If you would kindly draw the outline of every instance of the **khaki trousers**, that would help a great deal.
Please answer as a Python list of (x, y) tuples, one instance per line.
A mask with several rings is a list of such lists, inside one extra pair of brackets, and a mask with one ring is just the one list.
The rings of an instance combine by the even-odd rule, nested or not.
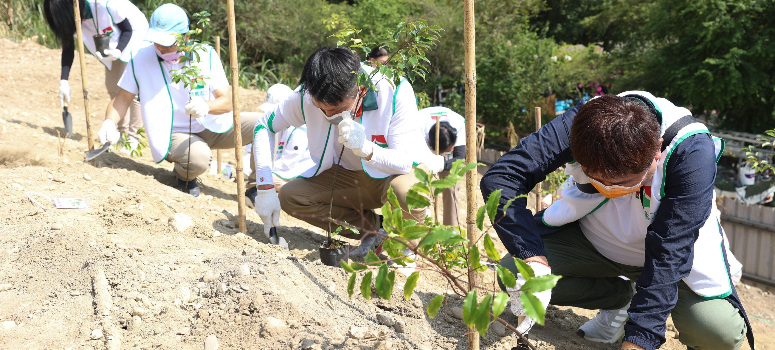
[[(374, 231), (378, 229), (378, 216), (373, 210), (381, 207), (387, 200), (387, 192), (389, 187), (393, 187), (394, 191), (401, 206), (406, 210), (406, 196), (410, 188), (418, 181), (412, 172), (408, 174), (391, 176), (385, 179), (374, 179), (370, 177), (363, 171), (354, 171), (348, 170), (338, 165), (334, 166), (312, 178), (295, 178), (283, 186), (279, 193), (279, 197), (282, 210), (294, 217), (298, 218), (325, 230), (334, 229), (338, 226), (329, 222), (329, 216), (337, 220), (344, 221), (359, 228), (361, 232), (368, 231)], [(413, 217), (420, 222), (425, 219), (426, 208), (413, 208), (411, 215), (405, 214), (405, 218), (409, 219)], [(343, 230), (341, 235), (350, 238), (356, 238), (359, 236), (348, 230)], [(338, 167), (332, 204), (331, 200), (334, 177)]]
[[(444, 225), (455, 226), (459, 226), (459, 209), (458, 194), (461, 182), (457, 182), (454, 187), (448, 188), (443, 190), (442, 195), (443, 211), (442, 213), (443, 217), (442, 222)], [(439, 173), (439, 178), (443, 178), (449, 175), (449, 171), (446, 170)]]
[[(193, 134), (176, 132), (172, 134), (170, 149), (166, 160), (175, 163), (173, 171), (179, 180), (190, 181), (209, 170), (212, 156), (211, 149), (234, 149), (234, 128), (224, 133), (215, 133), (208, 130)], [(253, 139), (253, 131), (260, 113), (245, 112), (240, 114), (240, 130), (242, 134), (242, 146), (252, 143)], [(248, 178), (247, 188), (255, 187), (255, 158), (251, 156), (250, 161), (251, 174)]]
[[(139, 140), (138, 130), (143, 126), (140, 102), (135, 98), (130, 105), (128, 113), (130, 115), (121, 116), (121, 119), (117, 125), (118, 131), (126, 134), (127, 137), (131, 136)], [(119, 60), (112, 61), (112, 69), (105, 72), (105, 86), (111, 99), (111, 100), (117, 96), (120, 90), (118, 83), (126, 67), (127, 63)]]

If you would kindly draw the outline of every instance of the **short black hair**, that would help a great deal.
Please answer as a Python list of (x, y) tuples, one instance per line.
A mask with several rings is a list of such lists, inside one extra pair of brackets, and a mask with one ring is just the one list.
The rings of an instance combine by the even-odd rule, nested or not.
[[(61, 43), (72, 42), (74, 33), (76, 33), (74, 9), (72, 0), (44, 0), (44, 11), (47, 23)], [(79, 6), (81, 18), (84, 19), (86, 11), (86, 4), (84, 0), (79, 0)]]
[[(439, 150), (442, 151), (447, 149), (451, 146), (455, 144), (457, 140), (457, 130), (450, 125), (448, 121), (441, 121), (439, 124)], [(435, 123), (431, 128), (428, 135), (428, 145), (431, 149), (435, 151), (436, 125), (435, 127)]]
[(387, 50), (383, 47), (374, 47), (367, 56), (366, 58), (369, 59), (375, 59), (380, 57), (387, 56), (388, 54)]
[(348, 98), (357, 95), (357, 78), (360, 67), (360, 61), (357, 55), (349, 49), (344, 47), (321, 47), (310, 56), (304, 66), (299, 84), (317, 101), (330, 105), (336, 105)]

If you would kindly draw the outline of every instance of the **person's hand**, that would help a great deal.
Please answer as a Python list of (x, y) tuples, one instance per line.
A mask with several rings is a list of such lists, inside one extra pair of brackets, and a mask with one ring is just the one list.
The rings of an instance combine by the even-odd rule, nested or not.
[[(518, 290), (526, 283), (526, 279), (521, 274), (517, 274), (517, 279), (515, 288), (511, 288), (507, 287), (507, 293), (509, 294), (511, 303), (511, 311), (516, 316), (525, 316), (524, 320), (517, 326), (517, 330), (523, 335), (529, 331), (536, 322), (532, 318), (528, 317), (521, 302), (520, 296), (522, 292)], [(534, 270), (534, 276), (541, 276), (551, 274), (551, 268), (548, 266), (542, 263), (534, 261), (528, 261), (527, 264)], [(551, 289), (532, 294), (537, 297), (545, 309), (548, 305), (551, 298)]]
[(437, 174), (442, 171), (444, 170), (445, 160), (443, 156), (439, 155), (434, 155), (426, 164), (429, 171), (433, 174)]
[(344, 144), (344, 146), (352, 150), (354, 154), (362, 158), (366, 158), (372, 155), (373, 151), (374, 143), (365, 139), (366, 135), (363, 125), (351, 119), (345, 119), (338, 124), (339, 135), (338, 142)]
[(206, 116), (209, 112), (210, 108), (206, 101), (197, 98), (191, 100), (187, 102), (185, 106), (186, 114), (190, 115), (194, 118), (201, 118)]
[(96, 52), (96, 55), (98, 59), (105, 63), (114, 61), (118, 59), (121, 55), (122, 54), (120, 50), (116, 49), (105, 49), (104, 52), (105, 53), (103, 56), (100, 52)]
[(59, 90), (59, 94), (58, 95), (60, 99), (61, 108), (62, 107), (64, 107), (65, 102), (69, 103), (70, 101), (70, 97), (71, 91), (68, 80), (60, 80)]
[(268, 239), (270, 230), (274, 226), (279, 226), (279, 219), (281, 210), (279, 198), (275, 189), (271, 188), (272, 189), (262, 190), (258, 189), (254, 205), (255, 210), (264, 224), (264, 233)]
[(108, 142), (111, 144), (117, 143), (120, 137), (120, 134), (117, 129), (116, 125), (114, 121), (110, 119), (106, 119), (103, 123), (98, 133), (98, 136), (101, 144), (103, 145)]

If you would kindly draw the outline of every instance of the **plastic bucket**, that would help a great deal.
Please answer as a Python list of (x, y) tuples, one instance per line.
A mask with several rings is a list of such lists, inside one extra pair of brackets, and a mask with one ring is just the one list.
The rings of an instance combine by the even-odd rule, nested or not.
[(755, 184), (756, 173), (755, 169), (748, 165), (739, 168), (739, 181), (742, 186), (747, 186)]

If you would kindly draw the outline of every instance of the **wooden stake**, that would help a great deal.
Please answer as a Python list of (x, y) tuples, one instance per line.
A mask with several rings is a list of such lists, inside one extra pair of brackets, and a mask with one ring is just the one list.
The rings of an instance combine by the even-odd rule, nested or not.
[(239, 71), (237, 51), (235, 18), (234, 7), (234, 0), (227, 0), (229, 43), (232, 96), (235, 146), (237, 195), (239, 226), (239, 231), (247, 235), (245, 204), (243, 164), (242, 156), (243, 151), (239, 105)]
[[(536, 195), (536, 213), (541, 210), (542, 198), (542, 183), (539, 182), (535, 187)], [(537, 133), (541, 127), (542, 122), (541, 121), (541, 107), (535, 107), (535, 115), (536, 129)]]
[[(437, 116), (435, 129), (436, 127), (435, 142), (435, 150), (436, 156), (440, 154), (439, 140), (440, 124), (440, 116)], [(434, 201), (434, 216), (435, 222), (439, 223), (439, 207), (440, 203), (439, 196), (435, 196)]]
[(89, 95), (87, 87), (87, 80), (85, 74), (85, 65), (83, 39), (82, 34), (79, 0), (73, 0), (75, 19), (77, 45), (79, 53), (79, 60), (81, 76), (83, 97), (84, 98), (85, 114), (86, 119), (87, 141), (89, 151), (94, 150), (94, 142), (92, 137), (91, 122), (91, 115), (89, 105)]
[[(222, 166), (222, 158), (221, 151), (219, 148), (216, 152), (217, 168), (217, 172), (218, 176), (221, 176)], [(220, 44), (220, 36), (216, 36), (215, 39), (215, 46), (216, 52), (220, 60), (221, 55)]]
[[(475, 34), (474, 0), (464, 0), (464, 30), (465, 50), (464, 59), (466, 84), (465, 88), (466, 146), (466, 159), (468, 163), (477, 163), (476, 144), (476, 83)], [(477, 205), (476, 186), (476, 181), (478, 177), (478, 169), (476, 168), (466, 174), (467, 216), (467, 236), (469, 249), (477, 249), (478, 235), (476, 224)], [(468, 335), (468, 350), (478, 350), (480, 342), (479, 334), (474, 327), (470, 327)], [(468, 268), (468, 287), (470, 291), (476, 288), (476, 271)]]

